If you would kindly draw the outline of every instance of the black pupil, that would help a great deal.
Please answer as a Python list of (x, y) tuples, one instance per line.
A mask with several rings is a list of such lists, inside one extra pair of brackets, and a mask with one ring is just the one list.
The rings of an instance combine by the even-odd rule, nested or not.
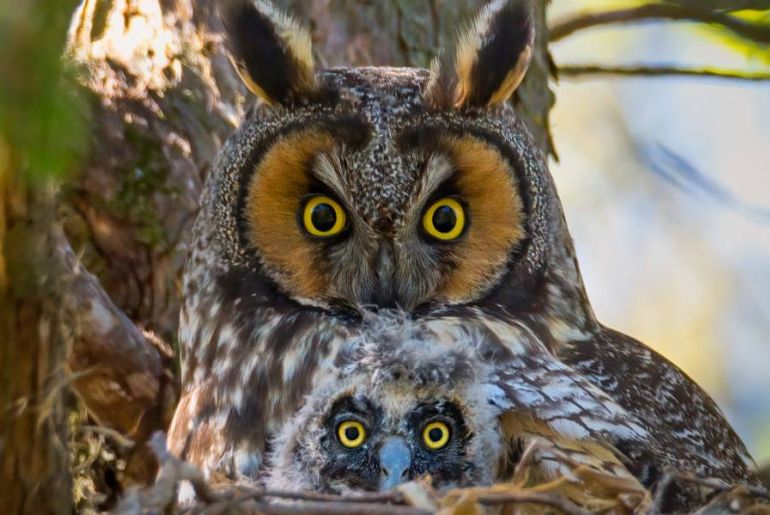
[(441, 429), (437, 428), (432, 428), (429, 432), (428, 434), (429, 438), (432, 442), (439, 442), (441, 439), (443, 435), (443, 431)]
[(442, 233), (449, 233), (455, 228), (457, 221), (457, 216), (454, 209), (449, 206), (442, 206), (437, 208), (433, 215), (432, 221), (436, 230)]
[(356, 427), (347, 427), (344, 432), (347, 439), (351, 441), (354, 441), (358, 439), (359, 435), (359, 429)]
[(321, 232), (326, 232), (331, 230), (335, 226), (337, 219), (336, 213), (333, 207), (326, 203), (320, 203), (313, 208), (311, 215), (311, 220), (315, 228)]

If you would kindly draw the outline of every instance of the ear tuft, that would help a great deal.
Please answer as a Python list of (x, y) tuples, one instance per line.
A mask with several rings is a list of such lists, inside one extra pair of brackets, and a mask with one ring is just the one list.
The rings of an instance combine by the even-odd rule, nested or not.
[(440, 60), (433, 68), (432, 78), (426, 87), (426, 102), (435, 108), (490, 107), (503, 103), (510, 98), (525, 76), (531, 58), (534, 39), (534, 24), (529, 0), (495, 0), (485, 7), (468, 30), (459, 38), (453, 60), (449, 59)]
[(268, 103), (290, 104), (312, 96), (317, 90), (310, 34), (294, 18), (279, 10), (271, 3), (265, 0), (223, 0), (220, 4), (219, 11), (225, 30), (226, 43), (235, 67), (248, 89)]

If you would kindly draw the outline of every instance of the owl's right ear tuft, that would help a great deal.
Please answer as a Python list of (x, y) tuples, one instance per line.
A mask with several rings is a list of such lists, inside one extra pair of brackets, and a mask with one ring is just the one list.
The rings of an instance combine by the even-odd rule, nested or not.
[(445, 54), (433, 63), (431, 79), (426, 86), (424, 97), (427, 105), (435, 109), (489, 108), (503, 103), (511, 97), (524, 78), (531, 58), (534, 41), (534, 22), (532, 16), (532, 0), (492, 0), (479, 14), (472, 25), (459, 37), (453, 54)]
[(271, 2), (264, 0), (221, 0), (219, 11), (225, 30), (225, 40), (232, 61), (239, 75), (249, 90), (269, 104), (291, 105), (313, 96), (318, 90), (315, 75), (310, 34), (292, 17), (276, 8)]

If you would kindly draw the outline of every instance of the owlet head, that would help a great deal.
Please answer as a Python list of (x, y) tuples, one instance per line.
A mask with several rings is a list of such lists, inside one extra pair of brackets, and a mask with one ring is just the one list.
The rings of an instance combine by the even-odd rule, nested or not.
[(494, 289), (525, 253), (529, 234), (528, 211), (532, 195), (527, 174), (543, 173), (542, 158), (530, 148), (525, 130), (507, 103), (524, 76), (531, 53), (533, 26), (526, 1), (498, 0), (488, 5), (446, 58), (438, 61), (433, 70), (378, 68), (315, 70), (309, 34), (300, 25), (262, 0), (227, 0), (221, 9), (232, 59), (246, 85), (261, 101), (230, 145), (238, 150), (225, 156), (216, 194), (223, 200), (237, 199), (237, 208), (222, 211), (222, 231), (233, 262), (255, 271), (254, 280), (266, 280), (295, 301), (327, 307), (337, 305), (372, 305), (410, 310), (428, 303), (464, 303), (480, 299)]
[[(515, 355), (508, 354), (492, 333), (471, 321), (448, 328), (445, 319), (426, 317), (414, 323), (400, 316), (378, 314), (369, 316), (365, 333), (345, 343), (313, 381), (314, 386), (295, 415), (284, 422), (278, 431), (267, 466), (270, 487), (278, 489), (305, 489), (337, 493), (383, 490), (428, 474), (437, 489), (489, 484), (510, 479), (526, 447), (534, 441), (547, 441), (550, 449), (559, 449), (581, 464), (609, 471), (605, 466), (625, 470), (624, 459), (610, 442), (619, 442), (630, 448), (656, 448), (645, 428), (603, 392), (547, 353), (536, 341), (512, 340), (510, 350), (519, 345)], [(548, 482), (568, 472), (569, 464), (546, 460), (536, 466), (538, 478)]]
[(269, 487), (283, 489), (301, 489), (339, 493), (358, 491), (385, 491), (407, 481), (429, 475), (435, 487), (443, 489), (464, 485), (488, 484), (493, 481), (503, 448), (496, 409), (489, 404), (485, 388), (476, 382), (477, 375), (468, 356), (461, 354), (428, 357), (419, 351), (419, 346), (353, 346), (335, 359), (338, 368), (307, 397), (306, 404), (285, 424), (273, 446), (274, 450), (268, 468), (270, 472)]

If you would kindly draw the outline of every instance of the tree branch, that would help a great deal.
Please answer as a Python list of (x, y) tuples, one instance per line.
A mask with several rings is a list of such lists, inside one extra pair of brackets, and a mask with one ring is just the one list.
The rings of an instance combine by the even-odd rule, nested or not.
[(695, 6), (706, 7), (715, 11), (730, 12), (749, 9), (758, 10), (764, 10), (768, 9), (767, 0), (663, 0), (663, 3), (688, 6)]
[(770, 43), (770, 25), (752, 23), (731, 15), (700, 8), (661, 4), (652, 4), (638, 7), (611, 11), (583, 14), (569, 17), (555, 23), (550, 29), (550, 42), (557, 42), (578, 31), (602, 25), (660, 20), (687, 21), (720, 25), (738, 36), (759, 43)]
[(167, 381), (164, 375), (163, 357), (159, 351), (122, 311), (118, 309), (101, 287), (97, 279), (80, 265), (61, 230), (56, 228), (54, 240), (62, 291), (62, 308), (65, 312), (72, 338), (72, 343), (67, 362), (71, 372), (82, 375), (74, 383), (74, 388), (94, 418), (102, 425), (112, 428), (133, 439), (146, 440), (158, 426), (163, 426), (162, 400)]
[(166, 429), (178, 397), (177, 384), (172, 372), (172, 359), (169, 352), (154, 342), (154, 337), (141, 331), (113, 302), (102, 288), (97, 278), (84, 269), (75, 255), (61, 228), (52, 228), (52, 252), (56, 266), (55, 274), (57, 298), (61, 312), (61, 325), (68, 337), (69, 345), (66, 366), (73, 379), (72, 389), (83, 402), (89, 414), (104, 428), (96, 431), (113, 431), (112, 436), (118, 444), (130, 451), (125, 475), (137, 481), (151, 481), (155, 474), (155, 459), (145, 445), (132, 445), (145, 443), (155, 430)]
[(558, 68), (558, 77), (583, 78), (589, 76), (601, 76), (610, 75), (636, 77), (686, 76), (693, 77), (706, 77), (747, 81), (770, 81), (770, 72), (757, 72), (757, 73), (738, 71), (701, 68), (682, 68), (674, 66), (657, 65), (647, 66), (615, 66), (593, 65), (565, 65)]

